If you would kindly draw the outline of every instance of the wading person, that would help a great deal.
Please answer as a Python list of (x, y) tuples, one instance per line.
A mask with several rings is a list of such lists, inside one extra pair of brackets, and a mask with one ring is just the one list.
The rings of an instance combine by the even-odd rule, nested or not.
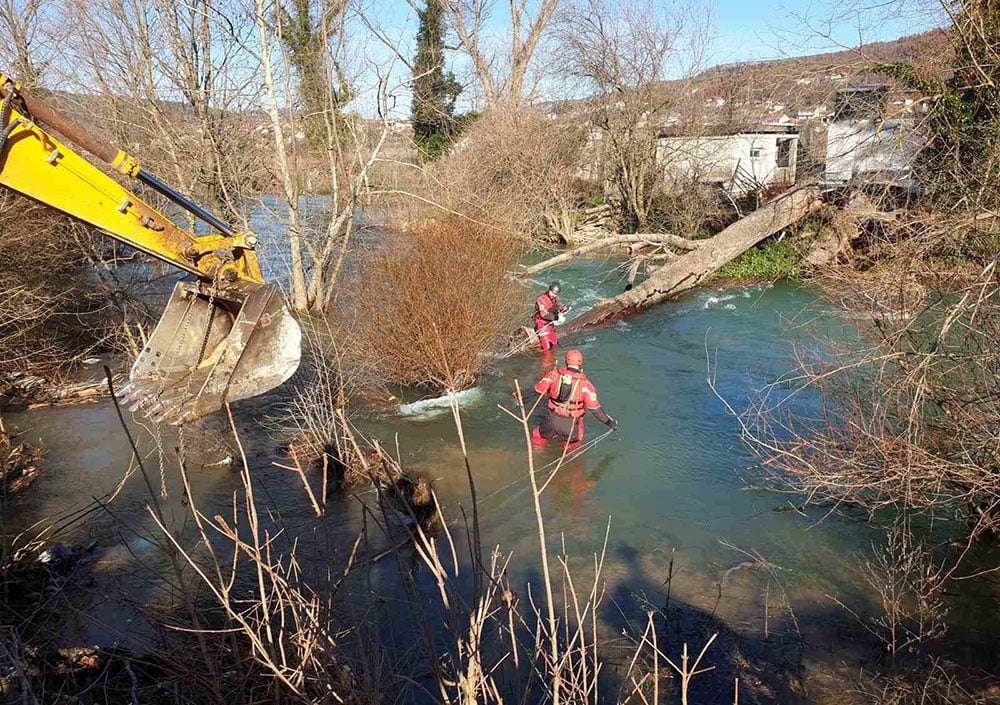
[(557, 337), (555, 331), (555, 322), (559, 317), (560, 313), (567, 311), (569, 307), (561, 306), (559, 302), (560, 283), (554, 282), (549, 287), (547, 291), (537, 297), (535, 304), (535, 310), (533, 318), (536, 331), (542, 351), (548, 352), (554, 350), (557, 345)]
[(576, 443), (583, 440), (584, 434), (583, 418), (588, 410), (601, 422), (613, 429), (618, 428), (618, 423), (601, 408), (595, 388), (582, 371), (583, 355), (578, 349), (566, 352), (565, 367), (554, 369), (544, 376), (534, 387), (535, 392), (548, 397), (548, 412), (541, 424), (533, 429), (532, 440), (537, 443), (542, 443), (558, 437), (567, 443)]

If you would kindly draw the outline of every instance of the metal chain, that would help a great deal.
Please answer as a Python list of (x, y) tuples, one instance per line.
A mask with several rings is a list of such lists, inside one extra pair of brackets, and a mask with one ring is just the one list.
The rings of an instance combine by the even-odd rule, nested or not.
[(153, 425), (153, 436), (157, 449), (160, 480), (160, 494), (162, 499), (166, 500), (168, 495), (166, 480), (165, 453), (163, 447), (160, 423), (154, 420)]
[(195, 364), (198, 365), (202, 362), (207, 347), (209, 336), (216, 312), (215, 302), (218, 285), (218, 275), (221, 268), (219, 268), (213, 276), (212, 283), (209, 293), (209, 318), (205, 333), (201, 345), (198, 357)]
[[(218, 280), (222, 270), (221, 266), (216, 269), (212, 279), (212, 285), (209, 292), (209, 317), (199, 354), (195, 364), (196, 367), (201, 364), (205, 354), (212, 326), (216, 313), (216, 309), (215, 302), (218, 289)], [(204, 390), (204, 384), (195, 398), (195, 400), (200, 398)]]
[[(209, 307), (209, 317), (201, 343), (198, 356), (194, 364), (194, 368), (189, 375), (185, 387), (184, 399), (181, 403), (187, 403), (191, 397), (191, 385), (194, 379), (194, 371), (202, 361), (204, 357), (216, 311), (215, 303), (218, 284), (218, 278), (221, 268), (220, 266), (213, 275), (208, 301)], [(200, 397), (204, 390), (204, 386), (193, 399), (196, 400)], [(186, 324), (190, 324), (190, 317), (187, 318)], [(187, 331), (187, 325), (184, 330)]]
[[(186, 473), (187, 469), (186, 431), (186, 423), (181, 423), (178, 427), (178, 464), (181, 473)], [(187, 495), (187, 484), (185, 481), (184, 486), (184, 490), (182, 498), (182, 504), (186, 507), (190, 499)]]

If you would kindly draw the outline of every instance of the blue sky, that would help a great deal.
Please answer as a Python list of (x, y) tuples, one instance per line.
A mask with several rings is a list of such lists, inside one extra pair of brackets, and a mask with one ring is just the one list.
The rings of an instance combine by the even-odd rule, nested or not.
[[(714, 0), (709, 4), (695, 0), (655, 0), (665, 6), (685, 5), (698, 14), (711, 8), (714, 37), (701, 68), (726, 63), (829, 52), (917, 33), (945, 24), (938, 0), (757, 0)], [(401, 42), (401, 48), (405, 56), (412, 57), (417, 23), (415, 14), (404, 0), (369, 0), (368, 17), (387, 35)], [(488, 25), (495, 39), (503, 45), (509, 20), (500, 1)], [(467, 59), (453, 52), (449, 58), (449, 65), (462, 81), (473, 81)], [(397, 92), (398, 100), (392, 111), (393, 117), (404, 118), (409, 112), (409, 91), (402, 89)], [(546, 82), (541, 92), (541, 99), (568, 97), (567, 86)], [(459, 111), (479, 107), (474, 96), (474, 84), (459, 99)], [(405, 67), (398, 63), (392, 73), (402, 81), (407, 74)], [(535, 57), (536, 67), (546, 62), (541, 50)], [(385, 56), (385, 46), (373, 52)], [(358, 105), (363, 113), (367, 112), (364, 105)], [(529, 5), (534, 5), (538, 0), (529, 0)]]
[(894, 0), (885, 0), (864, 5), (856, 2), (819, 2), (807, 0), (765, 0), (758, 2), (743, 0), (716, 0), (715, 13), (718, 36), (713, 54), (714, 64), (826, 52), (899, 37), (925, 31), (942, 24), (939, 4), (935, 2)]

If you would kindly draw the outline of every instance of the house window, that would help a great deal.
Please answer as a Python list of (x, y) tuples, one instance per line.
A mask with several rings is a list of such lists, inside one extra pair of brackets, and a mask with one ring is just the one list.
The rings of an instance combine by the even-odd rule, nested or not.
[(786, 168), (790, 167), (791, 155), (792, 139), (780, 139), (777, 143), (776, 167), (781, 168)]
[(757, 147), (752, 147), (750, 150), (750, 159), (756, 159), (760, 158), (761, 154), (761, 148)]

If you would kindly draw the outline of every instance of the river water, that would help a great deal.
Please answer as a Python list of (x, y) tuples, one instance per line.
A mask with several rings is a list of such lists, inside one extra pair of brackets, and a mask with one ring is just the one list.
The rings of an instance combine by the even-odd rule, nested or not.
[[(543, 505), (552, 551), (565, 547), (572, 565), (585, 574), (608, 535), (602, 617), (610, 634), (631, 630), (646, 606), (667, 607), (675, 619), (669, 651), (677, 653), (684, 639), (700, 646), (705, 630), (723, 632), (717, 647), (715, 701), (725, 702), (723, 682), (731, 683), (734, 659), (743, 658), (761, 685), (760, 700), (821, 702), (872, 656), (870, 639), (833, 597), (864, 615), (876, 611), (876, 597), (857, 573), (858, 555), (884, 540), (880, 532), (864, 522), (825, 515), (827, 510), (783, 511), (801, 499), (752, 487), (756, 467), (740, 439), (740, 425), (720, 398), (742, 412), (760, 387), (793, 368), (793, 344), (819, 345), (823, 335), (839, 336), (838, 325), (812, 290), (790, 284), (760, 285), (722, 290), (705, 289), (607, 327), (586, 332), (563, 343), (580, 349), (604, 408), (620, 421), (620, 430), (561, 468), (544, 495)], [(522, 593), (526, 582), (538, 583), (538, 544), (527, 477), (524, 431), (497, 406), (511, 407), (514, 380), (527, 389), (551, 364), (534, 351), (496, 364), (482, 386), (462, 395), (462, 419), (478, 496), (484, 546), (513, 553), (508, 576)], [(7, 532), (74, 513), (115, 489), (129, 465), (130, 449), (109, 403), (10, 415), (6, 421), (48, 449), (43, 476), (7, 513)], [(164, 557), (153, 545), (158, 536), (148, 517), (149, 492), (135, 474), (106, 509), (96, 509), (61, 533), (64, 540), (86, 536), (100, 543), (96, 591), (70, 618), (77, 639), (109, 643), (140, 643), (145, 632), (122, 598), (138, 606), (156, 600), (163, 588)], [(297, 537), (307, 571), (342, 562), (360, 525), (364, 493), (334, 498), (326, 516), (316, 520), (295, 477), (273, 466), (281, 439), (263, 429), (281, 397), (275, 394), (235, 409), (260, 499), (286, 537)], [(360, 431), (399, 451), (404, 464), (433, 479), (447, 517), (454, 519), (472, 506), (454, 421), (446, 406), (423, 403), (357, 422)], [(168, 496), (160, 500), (170, 523), (186, 527), (186, 507), (174, 459), (179, 437), (168, 429), (158, 435), (133, 422), (153, 485), (159, 488), (161, 472)], [(578, 313), (622, 288), (614, 262), (585, 261), (543, 276), (562, 281), (563, 299)], [(954, 609), (952, 638), (988, 667), (996, 657), (990, 625), (975, 617), (976, 604), (963, 602)], [(227, 469), (209, 469), (193, 472), (193, 497), (206, 514), (229, 512), (238, 477)], [(223, 447), (227, 422), (217, 414), (184, 433), (193, 469), (232, 452)], [(401, 595), (395, 566), (386, 561), (345, 599), (368, 601), (377, 593), (388, 621), (394, 620), (393, 598)], [(819, 400), (802, 393), (791, 402), (799, 415), (816, 413)], [(554, 462), (559, 449), (536, 450), (536, 465)], [(600, 436), (605, 427), (588, 418), (588, 438)], [(385, 639), (397, 638), (391, 625), (379, 629)], [(460, 524), (455, 532), (463, 556)]]

